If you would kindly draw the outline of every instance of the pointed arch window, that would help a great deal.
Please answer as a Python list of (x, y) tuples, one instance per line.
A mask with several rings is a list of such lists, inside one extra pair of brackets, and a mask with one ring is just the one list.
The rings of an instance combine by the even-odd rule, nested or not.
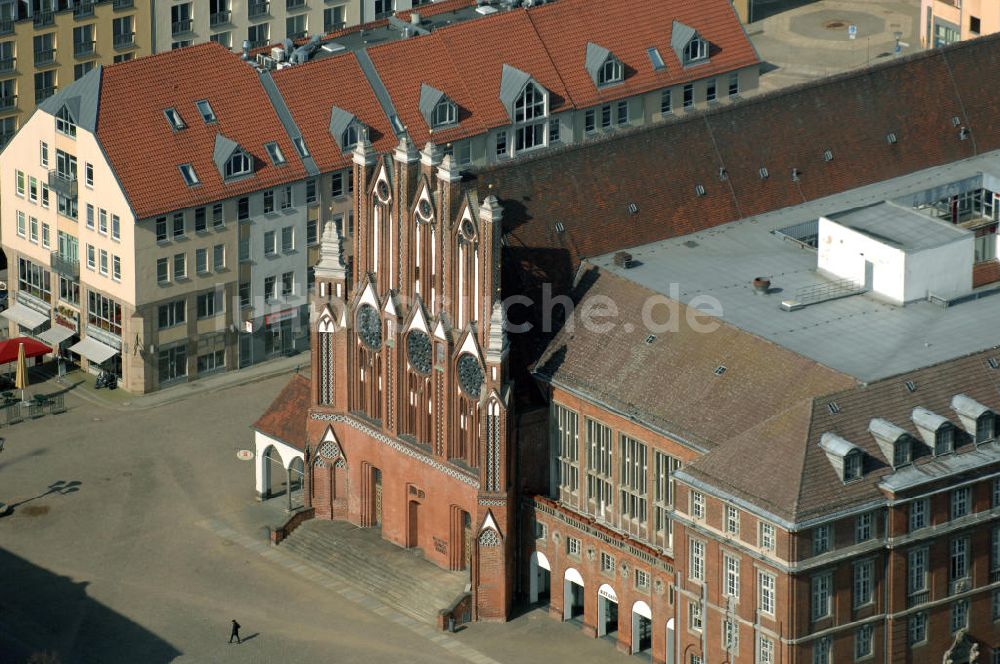
[(529, 82), (515, 101), (515, 122), (525, 122), (540, 118), (544, 118), (547, 115), (545, 93), (541, 88), (533, 83)]
[(685, 64), (696, 62), (702, 60), (707, 59), (709, 54), (708, 41), (695, 34), (684, 48), (684, 60)]
[(77, 125), (73, 116), (67, 107), (63, 105), (56, 115), (56, 130), (64, 135), (74, 138), (76, 137)]
[(432, 116), (432, 123), (434, 127), (440, 127), (455, 124), (457, 121), (457, 108), (455, 104), (447, 99), (443, 99), (435, 105)]
[(598, 73), (598, 84), (603, 86), (620, 82), (624, 80), (624, 68), (622, 62), (613, 56), (610, 56), (604, 63)]

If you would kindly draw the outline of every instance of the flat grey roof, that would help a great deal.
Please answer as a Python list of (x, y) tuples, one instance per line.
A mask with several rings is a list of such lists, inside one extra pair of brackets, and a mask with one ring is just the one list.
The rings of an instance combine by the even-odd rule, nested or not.
[(826, 216), (841, 225), (907, 252), (917, 252), (942, 246), (972, 236), (969, 231), (930, 217), (911, 208), (887, 201)]
[[(590, 259), (592, 263), (654, 291), (670, 296), (672, 283), (680, 301), (691, 306), (694, 297), (705, 294), (718, 300), (725, 321), (864, 382), (868, 382), (935, 364), (1000, 344), (1000, 293), (945, 307), (928, 302), (916, 302), (900, 308), (866, 295), (856, 295), (814, 304), (790, 313), (780, 309), (780, 301), (794, 297), (797, 289), (829, 283), (816, 272), (816, 252), (773, 231), (834, 214), (909, 196), (940, 185), (967, 179), (984, 172), (1000, 172), (1000, 150), (967, 159), (677, 238), (644, 245), (629, 251), (637, 265), (629, 269), (614, 266), (612, 253)], [(771, 294), (755, 295), (750, 281), (757, 276), (771, 278)], [(977, 290), (978, 294), (987, 295), (994, 287)]]

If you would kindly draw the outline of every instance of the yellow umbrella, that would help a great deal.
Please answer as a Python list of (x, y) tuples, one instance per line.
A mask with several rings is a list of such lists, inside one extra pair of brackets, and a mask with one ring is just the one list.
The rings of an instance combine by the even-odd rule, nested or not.
[(22, 390), (22, 401), (24, 401), (24, 391), (28, 384), (28, 377), (25, 353), (24, 344), (19, 342), (17, 364), (15, 382), (15, 388)]

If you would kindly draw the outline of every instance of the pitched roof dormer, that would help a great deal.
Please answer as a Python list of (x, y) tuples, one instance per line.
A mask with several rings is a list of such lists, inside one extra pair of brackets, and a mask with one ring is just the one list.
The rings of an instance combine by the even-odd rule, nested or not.
[(912, 420), (926, 445), (932, 449), (935, 456), (950, 453), (954, 448), (954, 427), (948, 419), (922, 407), (914, 407), (911, 416)]
[(237, 179), (253, 174), (254, 170), (254, 158), (237, 143), (217, 132), (213, 154), (213, 160), (220, 174), (226, 182)]
[(995, 413), (988, 407), (964, 394), (953, 395), (951, 402), (951, 408), (955, 411), (964, 430), (974, 437), (976, 443), (986, 442), (994, 438), (995, 420)]
[(443, 92), (425, 83), (422, 82), (419, 101), (419, 108), (428, 126), (431, 130), (458, 124), (458, 112), (457, 105)]
[(502, 71), (499, 97), (512, 122), (520, 122), (533, 119), (535, 110), (530, 110), (531, 118), (524, 114), (525, 102), (522, 98), (530, 86), (544, 98), (547, 97), (548, 91), (542, 86), (529, 74), (507, 64), (503, 64)]
[(905, 430), (889, 421), (882, 418), (873, 418), (869, 424), (868, 430), (873, 436), (880, 450), (887, 461), (895, 469), (909, 464), (912, 460), (913, 448), (913, 442), (911, 436)]
[(831, 464), (837, 472), (838, 475), (845, 484), (862, 478), (864, 474), (864, 453), (862, 449), (835, 433), (827, 432), (822, 434), (819, 445), (823, 449)]
[(357, 119), (355, 115), (334, 105), (331, 110), (329, 129), (330, 133), (344, 151), (353, 150), (358, 142), (367, 134), (367, 127)]
[(624, 65), (620, 59), (607, 49), (592, 42), (588, 42), (586, 49), (585, 66), (595, 86), (600, 88), (622, 82), (624, 78)]
[(671, 46), (682, 65), (687, 66), (709, 61), (709, 42), (701, 37), (695, 29), (685, 24), (675, 20), (673, 24), (671, 38)]

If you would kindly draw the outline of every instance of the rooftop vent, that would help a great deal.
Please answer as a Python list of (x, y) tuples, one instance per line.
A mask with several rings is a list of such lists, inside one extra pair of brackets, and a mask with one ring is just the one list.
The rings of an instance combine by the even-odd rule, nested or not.
[(627, 209), (629, 214), (634, 215), (638, 213), (638, 206), (635, 202), (630, 202), (628, 205)]
[(826, 150), (825, 150), (823, 155), (824, 161), (829, 162), (833, 160), (833, 154), (832, 150), (828, 149)]
[(958, 127), (961, 123), (959, 116), (954, 116), (951, 118), (951, 122), (953, 126)]
[(831, 414), (838, 414), (842, 411), (839, 406), (835, 401), (830, 401), (832, 402), (828, 402), (827, 407)]
[(614, 254), (613, 261), (614, 265), (626, 269), (630, 269), (633, 265), (632, 255), (628, 252), (623, 251), (619, 251)]
[(791, 178), (793, 182), (799, 182), (800, 180), (801, 172), (798, 168), (793, 168), (791, 172)]
[(728, 173), (726, 168), (722, 167), (720, 167), (718, 172), (718, 176), (720, 181), (726, 181), (728, 178)]
[(911, 393), (915, 392), (917, 388), (915, 382), (911, 380), (907, 380), (906, 382), (905, 380), (905, 386), (907, 390)]
[(555, 230), (559, 233), (563, 233), (565, 230), (564, 224), (561, 222), (557, 222), (554, 224)]
[(646, 337), (645, 342), (647, 344), (651, 344), (655, 341), (656, 337), (655, 335), (650, 335)]
[(893, 132), (891, 132), (886, 135), (886, 139), (888, 144), (892, 145), (896, 144), (898, 140), (896, 134)]
[(764, 180), (768, 178), (769, 177), (769, 173), (767, 168), (766, 167), (762, 167), (759, 169), (759, 173), (760, 179)]
[(698, 197), (702, 197), (706, 195), (706, 191), (704, 186), (700, 184), (698, 184), (695, 188), (695, 192)]
[(718, 365), (720, 366), (716, 367), (713, 373), (717, 376), (721, 376), (727, 371), (727, 367), (724, 365)]
[(1000, 368), (1000, 361), (998, 361), (996, 357), (988, 357), (987, 361), (990, 367), (994, 369)]

